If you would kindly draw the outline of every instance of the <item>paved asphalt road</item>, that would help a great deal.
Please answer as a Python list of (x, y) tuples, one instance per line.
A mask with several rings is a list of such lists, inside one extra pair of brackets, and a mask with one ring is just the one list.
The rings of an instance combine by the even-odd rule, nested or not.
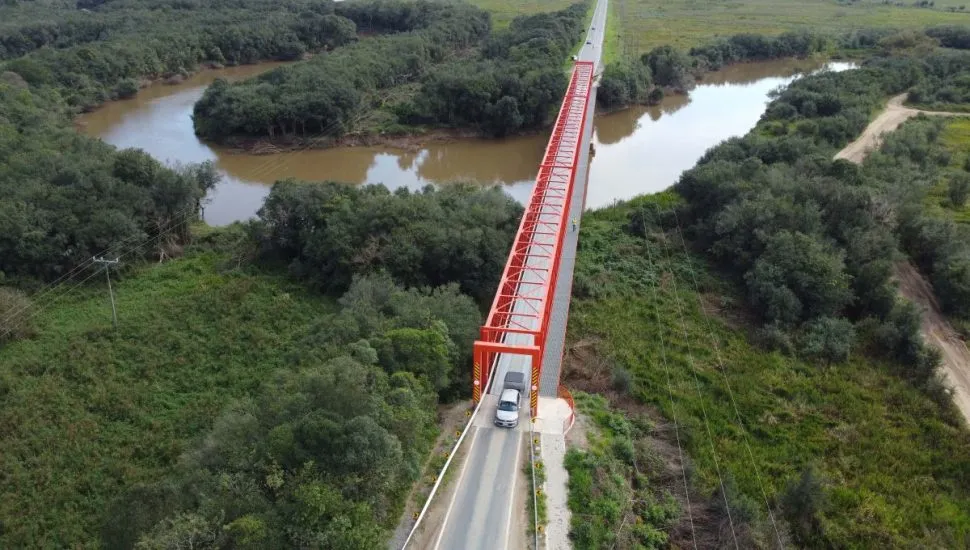
[[(433, 550), (505, 550), (523, 548), (526, 534), (514, 528), (513, 515), (523, 514), (514, 504), (517, 481), (520, 475), (528, 430), (528, 403), (524, 408), (518, 430), (495, 428), (492, 424), (496, 395), (500, 390), (505, 373), (511, 370), (526, 373), (526, 380), (531, 367), (530, 358), (504, 355), (499, 358), (490, 395), (482, 397), (490, 401), (484, 404), (475, 427), (471, 428), (468, 454), (458, 473), (455, 490), (448, 505), (442, 528), (434, 540)], [(598, 0), (585, 43), (577, 56), (580, 61), (594, 61), (598, 72), (605, 28), (608, 0)], [(581, 147), (584, 179), (592, 124), (590, 117)], [(510, 336), (509, 344), (527, 344), (532, 342), (518, 340), (532, 337), (517, 334)]]

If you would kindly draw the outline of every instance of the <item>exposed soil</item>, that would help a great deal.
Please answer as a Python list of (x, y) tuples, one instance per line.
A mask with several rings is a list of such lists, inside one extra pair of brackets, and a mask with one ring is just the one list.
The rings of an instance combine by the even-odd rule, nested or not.
[(843, 159), (855, 163), (861, 163), (870, 152), (877, 149), (882, 144), (882, 136), (897, 129), (903, 122), (921, 113), (930, 116), (970, 116), (970, 113), (964, 113), (933, 111), (924, 111), (903, 106), (908, 94), (904, 93), (890, 99), (885, 110), (874, 120), (870, 123), (859, 138), (848, 145), (836, 155), (834, 159)]
[[(930, 285), (914, 266), (908, 262), (896, 263), (894, 271), (899, 284), (899, 293), (923, 310), (921, 329), (924, 341), (939, 348), (942, 355), (942, 370), (954, 390), (954, 402), (966, 419), (970, 422), (970, 354), (965, 343), (943, 315)], [(906, 120), (920, 113), (935, 116), (970, 116), (970, 113), (923, 111), (903, 106), (908, 94), (901, 94), (890, 99), (885, 110), (866, 128), (860, 137), (837, 154), (834, 158), (848, 160), (855, 163), (861, 163), (871, 150), (875, 150), (881, 143), (883, 135), (896, 129)]]
[(588, 442), (589, 420), (582, 414), (578, 411), (574, 411), (575, 417), (574, 424), (565, 437), (567, 448), (577, 448), (583, 450), (588, 449)]
[[(415, 522), (414, 515), (420, 511), (434, 482), (432, 477), (439, 472), (430, 472), (426, 464), (424, 475), (415, 484), (407, 498), (404, 513), (388, 545), (388, 550), (400, 550)], [(447, 478), (442, 484), (422, 523), (422, 528), (415, 534), (411, 548), (429, 548), (443, 518), (454, 487), (449, 484)], [(472, 407), (469, 401), (464, 401), (440, 407), (438, 413), (441, 433), (429, 457), (433, 457), (449, 450), (455, 432), (463, 427), (467, 419), (466, 413)], [(449, 467), (449, 472), (455, 471), (455, 467), (460, 468), (466, 454), (470, 437), (466, 437)]]
[(954, 401), (966, 419), (970, 422), (970, 350), (942, 313), (937, 300), (928, 281), (908, 262), (900, 262), (895, 265), (894, 272), (899, 284), (899, 292), (923, 311), (921, 329), (925, 341), (935, 346), (941, 351), (943, 371), (949, 383), (954, 389)]
[[(612, 366), (597, 350), (597, 340), (584, 339), (577, 342), (568, 343), (563, 362), (563, 383), (572, 389), (602, 395), (607, 398), (611, 407), (622, 411), (631, 416), (641, 415), (649, 418), (654, 426), (652, 433), (644, 440), (650, 451), (648, 455), (654, 459), (651, 464), (642, 465), (655, 487), (668, 491), (679, 503), (684, 511), (688, 508), (684, 490), (683, 472), (686, 468), (688, 480), (693, 467), (689, 457), (684, 453), (683, 458), (677, 445), (674, 426), (654, 408), (616, 391), (612, 388)], [(728, 519), (718, 504), (717, 496), (707, 498), (691, 488), (688, 494), (690, 499), (689, 514), (682, 514), (679, 521), (670, 531), (670, 548), (719, 548), (730, 544), (732, 539)], [(577, 415), (577, 421), (567, 437), (575, 443), (585, 445), (587, 430), (591, 429), (587, 419)], [(745, 538), (739, 533), (739, 542)]]

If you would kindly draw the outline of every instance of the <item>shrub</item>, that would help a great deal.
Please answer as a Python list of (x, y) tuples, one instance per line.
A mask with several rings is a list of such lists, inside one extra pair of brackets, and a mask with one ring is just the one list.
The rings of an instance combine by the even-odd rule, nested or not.
[(787, 355), (792, 355), (794, 351), (794, 347), (790, 335), (783, 327), (776, 323), (771, 323), (757, 330), (756, 336), (759, 343), (764, 347), (773, 351), (779, 351)]
[(828, 502), (824, 487), (823, 479), (813, 466), (805, 467), (798, 479), (790, 483), (782, 496), (782, 507), (786, 517), (798, 542), (807, 546), (821, 530), (821, 516)]
[(32, 302), (24, 293), (16, 289), (0, 287), (0, 344), (29, 337), (33, 332), (29, 316)]
[(950, 180), (948, 186), (948, 195), (953, 206), (958, 207), (963, 207), (970, 195), (970, 175), (964, 174), (955, 174)]
[(970, 258), (964, 254), (960, 254), (941, 259), (934, 264), (931, 279), (933, 286), (942, 307), (946, 312), (965, 317), (970, 316)]
[(807, 323), (805, 332), (802, 337), (801, 351), (805, 356), (831, 363), (843, 362), (847, 359), (855, 341), (855, 331), (852, 323), (843, 318), (822, 317)]
[(138, 82), (133, 79), (129, 78), (120, 81), (114, 88), (114, 94), (117, 99), (128, 99), (134, 97), (137, 93), (139, 89)]
[(616, 366), (613, 371), (612, 385), (615, 390), (623, 394), (628, 394), (633, 384), (633, 380), (631, 372), (625, 368), (620, 366)]

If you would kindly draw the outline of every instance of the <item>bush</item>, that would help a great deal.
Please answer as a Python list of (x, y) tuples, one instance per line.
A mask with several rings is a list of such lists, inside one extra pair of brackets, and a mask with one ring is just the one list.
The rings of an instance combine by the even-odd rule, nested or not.
[(660, 46), (641, 56), (641, 62), (648, 67), (655, 83), (659, 86), (669, 87), (679, 90), (687, 90), (693, 87), (694, 81), (692, 73), (693, 61), (684, 53), (670, 46)]
[(133, 97), (139, 92), (139, 86), (137, 81), (131, 78), (127, 78), (119, 82), (114, 89), (114, 96), (118, 99), (128, 99)]
[(851, 322), (842, 318), (822, 317), (810, 321), (806, 326), (801, 339), (801, 353), (808, 357), (831, 363), (836, 363), (844, 361), (848, 358), (855, 341), (855, 330)]
[(966, 174), (955, 174), (951, 176), (948, 185), (948, 196), (953, 206), (962, 208), (966, 204), (967, 200), (970, 195), (970, 175)]
[(933, 265), (933, 270), (930, 279), (942, 307), (946, 312), (966, 318), (970, 316), (970, 259), (965, 252), (958, 255), (953, 255), (938, 261)]
[(32, 325), (30, 318), (32, 303), (25, 293), (12, 288), (0, 287), (0, 344), (29, 337), (33, 334)]
[(764, 252), (745, 275), (749, 293), (753, 304), (768, 322), (792, 323), (817, 317), (837, 314), (852, 299), (841, 251), (833, 249), (811, 236), (798, 232), (780, 231), (768, 239)]
[(759, 343), (766, 348), (773, 351), (779, 351), (784, 354), (788, 355), (792, 355), (795, 349), (790, 335), (783, 327), (776, 323), (772, 323), (764, 326), (757, 330), (756, 337)]
[(616, 366), (613, 371), (612, 382), (613, 389), (622, 394), (627, 394), (630, 392), (633, 382), (633, 378), (631, 372), (625, 368), (620, 366)]
[(823, 514), (827, 506), (828, 502), (823, 480), (818, 471), (812, 465), (803, 469), (798, 479), (789, 483), (782, 496), (781, 501), (782, 507), (797, 542), (805, 546), (812, 546), (812, 542), (821, 534)]

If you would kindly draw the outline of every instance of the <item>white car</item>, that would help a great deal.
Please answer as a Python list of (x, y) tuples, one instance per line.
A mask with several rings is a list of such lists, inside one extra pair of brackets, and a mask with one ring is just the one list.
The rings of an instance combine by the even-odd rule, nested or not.
[(495, 417), (494, 424), (499, 427), (514, 428), (518, 425), (520, 393), (517, 389), (504, 389), (501, 394)]

